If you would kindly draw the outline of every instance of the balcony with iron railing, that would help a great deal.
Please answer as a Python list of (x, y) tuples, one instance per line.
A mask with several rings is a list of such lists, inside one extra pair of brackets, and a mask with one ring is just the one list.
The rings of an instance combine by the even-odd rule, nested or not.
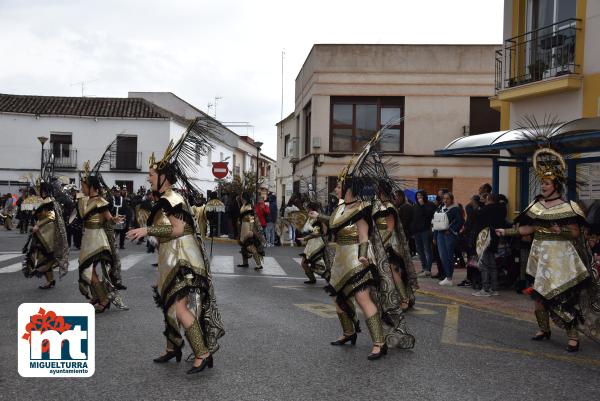
[(117, 151), (115, 152), (110, 152), (109, 156), (110, 158), (110, 169), (117, 171), (141, 171), (142, 167), (142, 152), (133, 152)]
[(44, 160), (49, 160), (49, 158), (52, 158), (53, 165), (54, 169), (73, 169), (77, 168), (77, 149), (67, 149), (63, 148), (58, 150), (50, 149), (44, 149)]
[(536, 82), (543, 81), (566, 75), (580, 73), (580, 66), (576, 62), (576, 42), (580, 29), (578, 25), (579, 19), (572, 18), (543, 27), (506, 40), (502, 49), (495, 52), (495, 87), (496, 93), (505, 90)]

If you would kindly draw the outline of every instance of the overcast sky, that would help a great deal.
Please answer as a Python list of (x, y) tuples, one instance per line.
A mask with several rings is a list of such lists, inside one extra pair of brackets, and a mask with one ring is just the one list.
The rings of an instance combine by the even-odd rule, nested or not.
[(222, 121), (248, 121), (255, 130), (235, 129), (239, 134), (252, 136), (265, 143), (264, 150), (267, 155), (276, 156), (276, 124), (281, 118), (281, 53), (285, 48), (283, 117), (294, 110), (294, 79), (314, 43), (499, 44), (502, 40), (503, 0), (304, 0), (300, 1), (234, 0), (134, 0), (30, 0), (24, 1), (0, 0), (0, 93), (69, 96), (81, 96), (81, 81), (88, 81), (83, 95), (125, 97), (128, 91), (170, 91), (206, 112), (208, 104), (218, 95), (217, 118)]

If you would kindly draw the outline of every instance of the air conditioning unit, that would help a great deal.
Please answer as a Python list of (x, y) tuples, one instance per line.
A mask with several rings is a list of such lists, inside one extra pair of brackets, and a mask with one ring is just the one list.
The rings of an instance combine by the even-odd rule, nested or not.
[(321, 138), (319, 137), (313, 137), (312, 140), (312, 147), (315, 148), (320, 148), (321, 146)]

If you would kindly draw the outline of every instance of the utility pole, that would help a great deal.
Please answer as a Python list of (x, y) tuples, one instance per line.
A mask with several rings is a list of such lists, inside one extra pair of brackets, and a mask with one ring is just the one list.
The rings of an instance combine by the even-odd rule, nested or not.
[(284, 67), (285, 49), (282, 49), (281, 56), (281, 104), (280, 121), (284, 120), (283, 119), (283, 115), (284, 95)]

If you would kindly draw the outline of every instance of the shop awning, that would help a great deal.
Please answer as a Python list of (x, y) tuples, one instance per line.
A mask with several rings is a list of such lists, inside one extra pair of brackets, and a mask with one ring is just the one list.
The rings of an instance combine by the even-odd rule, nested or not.
[[(506, 150), (514, 156), (531, 153), (533, 145), (527, 138), (526, 131), (519, 129), (495, 132), (457, 138), (451, 142), (443, 149), (435, 151), (435, 155), (444, 156), (475, 155), (488, 156), (501, 150)], [(582, 118), (565, 123), (556, 128), (550, 135), (554, 145), (560, 147), (564, 153), (579, 153), (596, 151), (600, 150), (600, 117), (593, 118)]]

